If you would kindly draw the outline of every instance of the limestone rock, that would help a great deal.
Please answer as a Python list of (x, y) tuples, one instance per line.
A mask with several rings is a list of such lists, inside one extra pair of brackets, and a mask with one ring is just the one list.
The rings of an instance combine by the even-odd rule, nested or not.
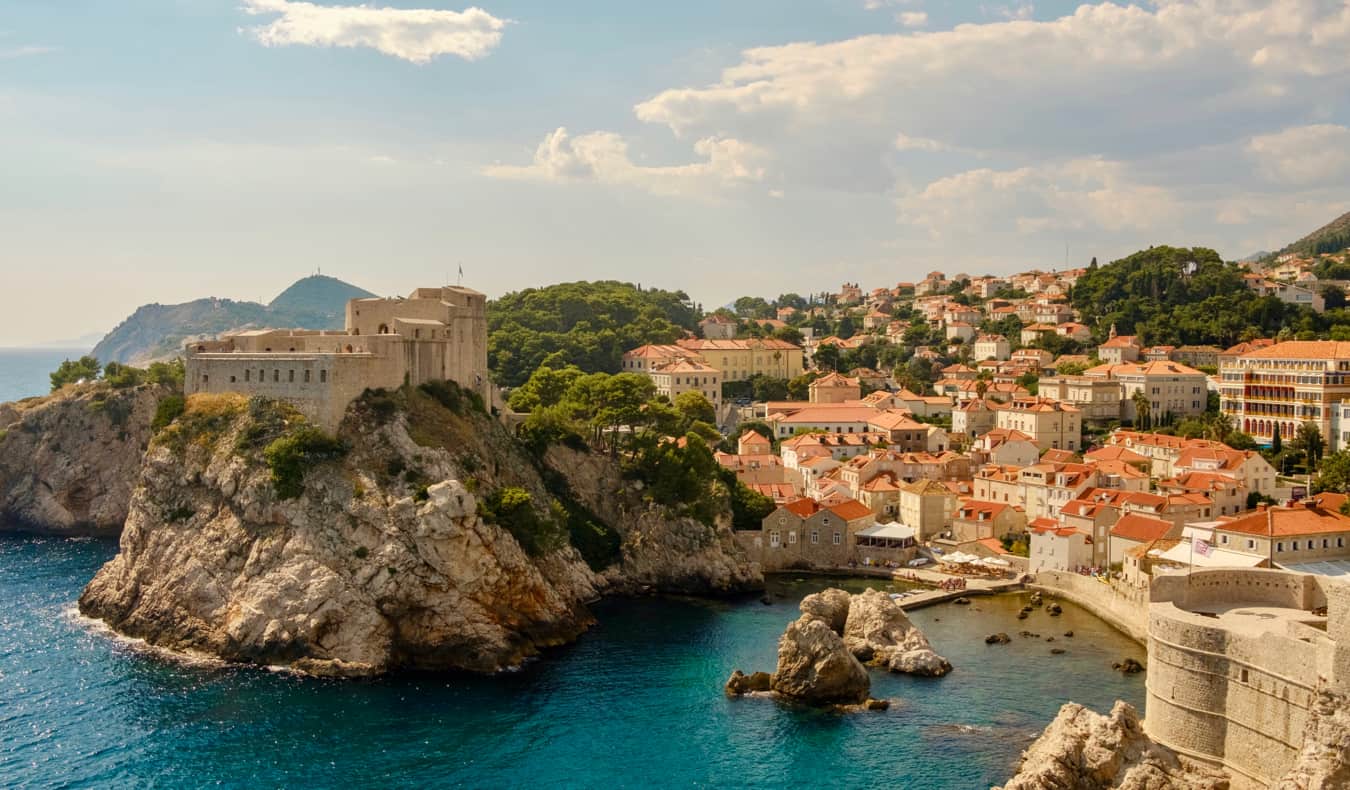
[(1226, 790), (1229, 781), (1221, 774), (1182, 765), (1172, 751), (1150, 740), (1145, 734), (1136, 709), (1119, 700), (1106, 717), (1074, 703), (1064, 704), (1056, 718), (1023, 755), (1017, 774), (1006, 785), (1004, 790), (1104, 790), (1109, 787), (1127, 790)]
[(857, 659), (885, 667), (891, 671), (930, 676), (942, 676), (951, 671), (951, 663), (936, 653), (924, 634), (908, 618), (900, 607), (887, 594), (875, 589), (869, 589), (858, 595), (852, 596), (843, 633), (844, 643)]
[(1000, 632), (1000, 633), (988, 635), (985, 639), (985, 644), (1007, 644), (1011, 641), (1009, 636), (1005, 633)]
[(1274, 785), (1275, 790), (1327, 790), (1350, 787), (1350, 699), (1321, 688), (1314, 701), (1304, 731), (1303, 746), (1291, 771)]
[(868, 697), (870, 680), (865, 669), (845, 646), (842, 638), (823, 621), (805, 614), (788, 626), (779, 642), (777, 667), (772, 677), (772, 689), (779, 694), (811, 705), (862, 704)]
[(622, 538), (620, 562), (604, 572), (605, 582), (614, 593), (641, 594), (654, 590), (691, 595), (726, 595), (764, 589), (764, 579), (759, 565), (750, 561), (733, 536), (729, 506), (711, 527), (691, 517), (675, 517), (643, 498), (640, 485), (623, 479), (620, 466), (604, 455), (579, 451), (563, 445), (549, 448), (544, 460), (549, 469), (565, 478), (574, 495), (605, 522), (615, 526)]
[(151, 435), (151, 425), (159, 399), (172, 393), (166, 386), (146, 385), (117, 390), (104, 383), (71, 385), (56, 394), (0, 405), (0, 523), (8, 522), (29, 530), (65, 535), (117, 535), (126, 519), (139, 470), (139, 462)]
[(770, 691), (772, 679), (769, 673), (758, 671), (746, 676), (741, 670), (736, 669), (725, 685), (725, 692), (730, 696), (739, 696), (749, 693)]
[(1135, 674), (1144, 670), (1145, 666), (1135, 659), (1131, 658), (1125, 658), (1122, 662), (1113, 663), (1112, 668), (1125, 674)]
[(851, 608), (850, 604), (852, 597), (848, 592), (837, 588), (831, 588), (806, 596), (799, 606), (801, 612), (824, 622), (834, 631), (842, 636)]

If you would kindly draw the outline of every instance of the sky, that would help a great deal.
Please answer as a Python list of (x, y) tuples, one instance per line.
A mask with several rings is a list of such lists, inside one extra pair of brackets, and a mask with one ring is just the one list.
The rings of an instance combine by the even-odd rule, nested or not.
[(686, 291), (709, 309), (740, 296), (835, 290), (846, 280), (872, 287), (921, 278), (928, 270), (993, 274), (1107, 261), (1154, 244), (1211, 246), (1230, 259), (1282, 246), (1350, 209), (1350, 0), (1158, 0), (1136, 4), (919, 0), (683, 0), (677, 3), (523, 0), (378, 0), (368, 5), (275, 0), (0, 0), (0, 294), (0, 346), (25, 345), (109, 330), (140, 304), (214, 296), (268, 301), (295, 279), (319, 270), (384, 295), (457, 278), (489, 295), (568, 280), (613, 278)]

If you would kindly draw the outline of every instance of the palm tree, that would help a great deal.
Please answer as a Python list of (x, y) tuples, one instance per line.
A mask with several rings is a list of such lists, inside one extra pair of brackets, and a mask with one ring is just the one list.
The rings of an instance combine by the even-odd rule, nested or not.
[(1209, 415), (1205, 418), (1206, 426), (1206, 437), (1212, 440), (1225, 443), (1233, 431), (1233, 425), (1229, 417), (1220, 412)]
[(1136, 411), (1135, 428), (1142, 430), (1146, 430), (1149, 426), (1150, 421), (1151, 403), (1148, 398), (1146, 393), (1141, 389), (1136, 391), (1132, 398)]

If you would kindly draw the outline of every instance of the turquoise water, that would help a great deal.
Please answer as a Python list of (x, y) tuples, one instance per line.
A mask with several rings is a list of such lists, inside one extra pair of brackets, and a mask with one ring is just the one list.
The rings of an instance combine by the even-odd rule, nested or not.
[(89, 352), (77, 350), (52, 350), (0, 349), (0, 403), (46, 394), (51, 390), (49, 374), (57, 368), (63, 360), (78, 357)]
[[(607, 601), (595, 608), (600, 623), (579, 641), (518, 673), (494, 678), (424, 675), (360, 682), (321, 681), (249, 669), (184, 664), (160, 659), (103, 636), (69, 614), (83, 584), (117, 549), (108, 541), (0, 537), (0, 786), (348, 787), (788, 787), (982, 788), (1006, 778), (1019, 753), (1069, 698), (1103, 710), (1119, 697), (1141, 705), (1144, 679), (1112, 673), (1109, 663), (1128, 655), (1142, 659), (1142, 650), (1099, 620), (1066, 603), (1064, 617), (1014, 620), (1021, 598), (977, 599), (972, 607), (942, 606), (914, 612), (913, 617), (957, 669), (938, 681), (873, 673), (873, 695), (899, 699), (889, 712), (841, 715), (797, 709), (761, 699), (727, 700), (720, 687), (733, 668), (772, 669), (778, 636), (803, 595), (825, 585), (813, 580), (775, 584), (775, 603), (671, 600)], [(1047, 635), (1073, 628), (1077, 637), (1054, 643), (1015, 637), (1007, 646), (986, 646), (985, 634), (1026, 628)], [(1050, 655), (1054, 646), (1068, 647), (1067, 655)]]

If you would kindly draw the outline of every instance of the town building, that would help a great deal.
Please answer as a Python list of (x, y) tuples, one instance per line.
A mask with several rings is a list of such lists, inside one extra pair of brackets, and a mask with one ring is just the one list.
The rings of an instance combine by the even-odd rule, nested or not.
[(735, 338), (739, 327), (739, 322), (735, 319), (715, 312), (698, 323), (704, 338), (711, 340), (729, 340)]
[(844, 567), (857, 560), (855, 534), (876, 522), (873, 513), (859, 502), (848, 500), (827, 506), (807, 497), (790, 501), (778, 507), (762, 520), (761, 529), (737, 532), (736, 537), (753, 561), (758, 561), (765, 572), (796, 568), (804, 569)]
[(1313, 422), (1330, 445), (1338, 436), (1332, 428), (1334, 413), (1340, 403), (1350, 397), (1350, 342), (1332, 341), (1288, 341), (1245, 351), (1236, 355), (1223, 354), (1220, 364), (1220, 409), (1233, 420), (1234, 427), (1250, 435), (1263, 445), (1270, 445), (1277, 425), (1284, 440), (1293, 437), (1302, 423)]
[(1040, 396), (1070, 404), (1078, 408), (1085, 423), (1100, 425), (1121, 419), (1122, 399), (1122, 386), (1120, 382), (1109, 378), (1081, 375), (1045, 377), (1039, 380), (1038, 392)]
[(976, 336), (972, 349), (972, 357), (977, 361), (992, 359), (1001, 361), (1010, 359), (1011, 346), (1007, 338), (1002, 335), (988, 334)]
[(996, 411), (996, 427), (1019, 431), (1031, 437), (1034, 442), (1043, 449), (1056, 448), (1077, 450), (1081, 447), (1082, 425), (1082, 415), (1077, 407), (1063, 402), (1040, 397), (1017, 398)]
[(1137, 421), (1139, 417), (1135, 396), (1142, 392), (1149, 402), (1149, 417), (1155, 424), (1170, 416), (1177, 419), (1204, 414), (1208, 405), (1207, 377), (1204, 373), (1177, 362), (1163, 361), (1148, 361), (1140, 363), (1105, 364), (1086, 370), (1084, 376), (1117, 381), (1121, 388), (1121, 419)]
[(722, 402), (722, 374), (720, 370), (696, 359), (677, 359), (649, 368), (647, 372), (655, 387), (657, 394), (665, 396), (672, 402), (679, 396), (687, 392), (696, 392), (704, 396), (716, 409), (720, 409)]
[(816, 403), (833, 404), (859, 400), (861, 396), (861, 388), (860, 381), (856, 378), (849, 378), (836, 372), (832, 372), (811, 382), (808, 389), (810, 403)]
[(489, 404), (495, 399), (487, 365), (486, 296), (468, 288), (449, 286), (416, 289), (406, 298), (362, 298), (347, 302), (345, 330), (257, 330), (224, 335), (219, 340), (191, 342), (185, 346), (185, 394), (231, 392), (286, 400), (325, 430), (335, 431), (350, 404), (366, 390), (449, 380), (481, 395)]
[(1110, 334), (1106, 342), (1098, 346), (1098, 358), (1105, 364), (1113, 365), (1139, 361), (1142, 346), (1137, 336), (1118, 336), (1114, 324), (1110, 330)]
[(803, 372), (804, 352), (800, 346), (786, 341), (769, 338), (755, 339), (686, 339), (677, 341), (677, 345), (697, 355), (701, 361), (721, 371), (723, 382), (745, 381), (756, 375), (780, 379), (792, 379)]

